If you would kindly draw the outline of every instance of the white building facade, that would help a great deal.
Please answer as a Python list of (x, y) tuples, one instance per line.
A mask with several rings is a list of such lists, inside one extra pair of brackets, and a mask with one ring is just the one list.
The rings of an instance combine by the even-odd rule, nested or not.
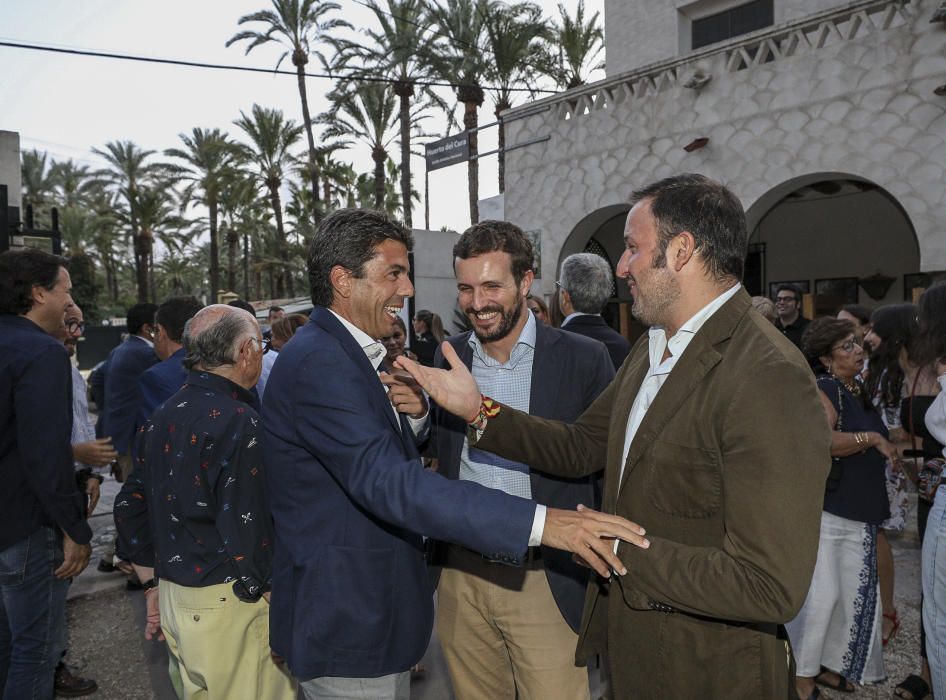
[[(507, 154), (504, 216), (524, 229), (540, 231), (543, 257), (542, 292), (551, 293), (561, 259), (572, 253), (592, 249), (617, 263), (629, 192), (655, 180), (683, 172), (698, 172), (723, 182), (739, 196), (746, 210), (751, 234), (746, 283), (751, 292), (768, 294), (778, 281), (797, 281), (823, 297), (873, 306), (910, 298), (911, 287), (922, 286), (946, 265), (946, 23), (930, 21), (940, 7), (940, 0), (862, 0), (844, 3), (813, 0), (697, 0), (606, 0), (607, 79), (505, 112), (507, 145), (548, 138)], [(860, 284), (873, 278), (872, 296)], [(620, 284), (616, 302), (628, 300)]]

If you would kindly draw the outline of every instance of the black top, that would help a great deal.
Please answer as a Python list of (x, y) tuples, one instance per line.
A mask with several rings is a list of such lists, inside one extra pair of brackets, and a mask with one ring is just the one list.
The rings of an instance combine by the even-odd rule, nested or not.
[(434, 356), (439, 344), (431, 332), (417, 335), (414, 342), (409, 349), (416, 355), (420, 364), (430, 367), (434, 366)]
[(562, 330), (576, 333), (603, 342), (606, 346), (613, 365), (616, 372), (620, 368), (630, 351), (631, 345), (627, 339), (608, 325), (601, 315), (583, 314), (573, 317), (561, 326)]
[(137, 435), (135, 467), (115, 501), (115, 519), (119, 537), (119, 555), (141, 566), (155, 566), (157, 576), (191, 588), (230, 582), (237, 597), (253, 602), (269, 588), (272, 555), (273, 527), (264, 488), (260, 420), (250, 392), (223, 377), (211, 373), (191, 371), (184, 386), (154, 413)]
[[(889, 504), (886, 488), (886, 459), (876, 448), (872, 447), (865, 451), (839, 458), (841, 467), (839, 480), (825, 491), (824, 510), (837, 516), (877, 526), (889, 517)], [(888, 432), (879, 413), (872, 406), (867, 408), (861, 398), (853, 396), (843, 384), (831, 376), (825, 375), (818, 378), (818, 386), (831, 402), (840, 417), (839, 424), (834, 428), (846, 433), (857, 432), (877, 432), (887, 438)]]
[(0, 484), (0, 551), (26, 538), (42, 526), (58, 526), (75, 542), (85, 544), (91, 540), (91, 531), (85, 520), (85, 497), (77, 491), (71, 447), (72, 413), (72, 379), (68, 355), (63, 345), (30, 320), (20, 316), (5, 314), (0, 316)]
[(901, 424), (904, 429), (922, 442), (923, 459), (942, 458), (944, 446), (937, 441), (929, 432), (926, 426), (925, 419), (926, 414), (936, 397), (932, 395), (917, 395), (913, 397), (905, 397), (901, 403)]
[(776, 327), (794, 344), (800, 349), (802, 336), (810, 320), (799, 314), (795, 321), (785, 327), (779, 318), (776, 319)]

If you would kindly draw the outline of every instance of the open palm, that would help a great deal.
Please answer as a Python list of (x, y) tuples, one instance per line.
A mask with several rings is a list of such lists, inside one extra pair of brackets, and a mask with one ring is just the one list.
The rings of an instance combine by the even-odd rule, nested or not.
[(450, 343), (444, 342), (441, 346), (441, 350), (451, 369), (447, 370), (423, 366), (403, 355), (395, 359), (395, 364), (409, 373), (439, 406), (469, 422), (475, 420), (478, 414), (481, 401), (481, 395), (475, 380)]

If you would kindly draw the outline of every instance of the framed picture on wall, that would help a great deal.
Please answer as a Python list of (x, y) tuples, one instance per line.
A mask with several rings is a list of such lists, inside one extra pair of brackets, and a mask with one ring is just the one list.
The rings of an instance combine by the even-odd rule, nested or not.
[(777, 291), (780, 286), (786, 284), (790, 284), (800, 288), (803, 294), (809, 294), (811, 290), (810, 280), (782, 280), (784, 281), (770, 282), (768, 286), (770, 299), (774, 300), (777, 294)]
[(815, 282), (815, 295), (831, 301), (835, 302), (840, 306), (846, 304), (856, 304), (858, 301), (858, 287), (859, 281), (857, 277), (841, 277), (837, 278), (831, 278), (817, 279)]
[(536, 278), (541, 278), (542, 258), (542, 238), (540, 230), (524, 231), (527, 238), (529, 239), (533, 246), (534, 254), (534, 266), (533, 270)]

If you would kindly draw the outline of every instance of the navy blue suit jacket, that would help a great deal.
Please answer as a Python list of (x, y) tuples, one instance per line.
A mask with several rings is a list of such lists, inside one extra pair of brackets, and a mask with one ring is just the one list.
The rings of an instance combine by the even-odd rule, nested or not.
[(183, 364), (185, 350), (181, 348), (167, 358), (155, 364), (142, 373), (138, 381), (141, 398), (137, 416), (137, 426), (145, 425), (156, 409), (168, 399), (180, 390), (187, 380), (188, 373)]
[(276, 534), (272, 579), (270, 638), (272, 649), (285, 658), (294, 677), (304, 680), (322, 676), (373, 677), (406, 671), (422, 657), (428, 645), (433, 621), (432, 588), (427, 576), (421, 532), (518, 564), (526, 552), (536, 504), (470, 483), (449, 481), (422, 466), (413, 434), (404, 419), (397, 420), (376, 371), (350, 333), (330, 311), (317, 305), (306, 325), (284, 346), (270, 376), (263, 399), (266, 477)]
[(119, 454), (129, 453), (136, 426), (136, 420), (141, 397), (138, 380), (143, 372), (156, 363), (158, 359), (152, 347), (136, 336), (131, 336), (112, 350), (107, 359), (107, 372), (105, 380), (105, 404), (103, 428), (103, 434), (112, 438), (112, 444)]
[[(601, 343), (537, 323), (529, 408), (530, 415), (573, 423), (608, 385), (614, 377), (614, 371), (606, 349)], [(570, 552), (542, 547), (542, 559), (552, 593), (565, 620), (576, 632), (579, 627), (590, 570), (573, 562)], [(532, 496), (537, 502), (553, 508), (575, 510), (578, 504), (599, 508), (602, 471), (592, 477), (571, 480), (541, 473), (541, 465), (530, 465), (530, 483)], [(466, 424), (460, 419), (436, 407), (433, 412), (435, 451), (440, 463), (439, 472), (450, 479), (458, 479), (463, 442), (466, 434)], [(471, 367), (474, 349), (469, 345), (470, 331), (448, 339), (465, 365)], [(434, 366), (447, 366), (438, 348)]]
[(600, 315), (586, 315), (575, 316), (560, 328), (564, 330), (591, 338), (603, 342), (606, 346), (616, 371), (621, 367), (629, 353), (631, 346), (629, 341), (622, 335), (609, 326)]

